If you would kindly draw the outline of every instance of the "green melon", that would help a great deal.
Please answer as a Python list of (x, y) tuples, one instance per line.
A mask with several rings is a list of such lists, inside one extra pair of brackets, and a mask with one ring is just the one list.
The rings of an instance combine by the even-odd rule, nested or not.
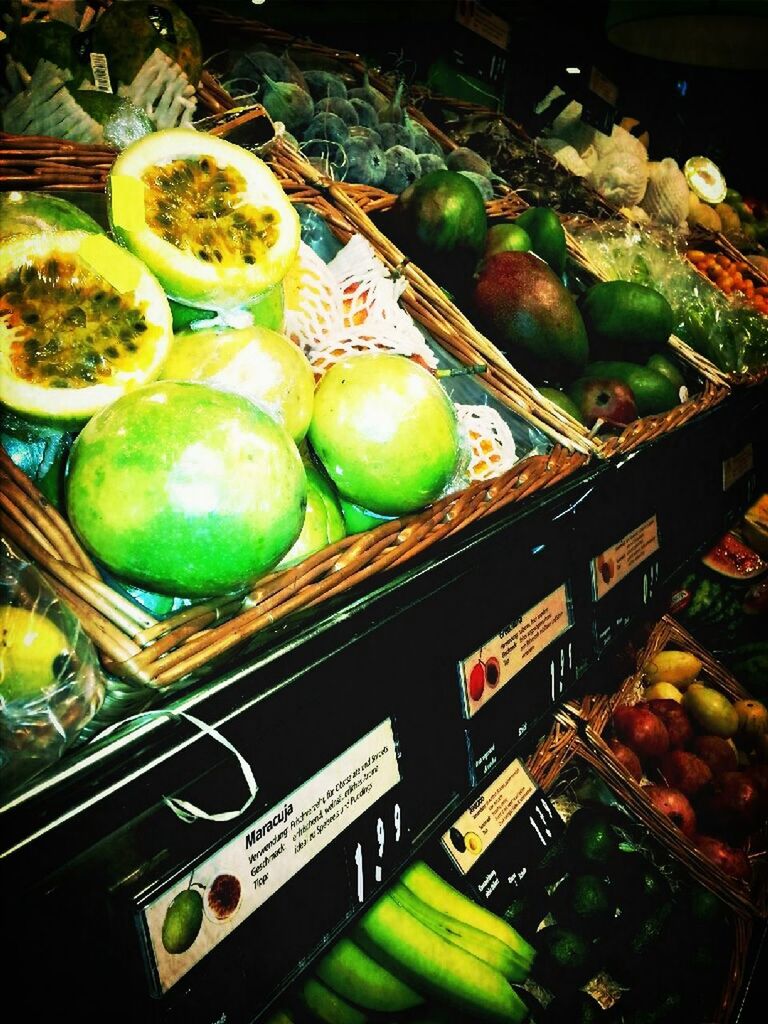
[(75, 443), (69, 460), (67, 506), (69, 521), (86, 548), (120, 578), (158, 592), (191, 597), (217, 595), (242, 590), (280, 561), (301, 533), (306, 501), (306, 475), (298, 450), (283, 428), (246, 398), (202, 384), (166, 381), (146, 386), (115, 402), (87, 424)]

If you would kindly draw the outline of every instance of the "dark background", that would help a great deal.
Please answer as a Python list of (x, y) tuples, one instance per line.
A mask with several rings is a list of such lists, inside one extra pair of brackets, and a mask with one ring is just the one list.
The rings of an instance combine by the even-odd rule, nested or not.
[[(636, 56), (609, 43), (604, 29), (609, 2), (562, 3), (551, 0), (486, 0), (485, 6), (507, 19), (511, 26), (506, 89), (506, 110), (522, 122), (529, 124), (533, 107), (557, 81), (568, 81), (565, 66), (577, 66), (587, 73), (593, 64), (619, 88), (617, 119), (626, 115), (641, 121), (650, 130), (650, 158), (675, 157), (681, 164), (691, 155), (706, 154), (722, 167), (729, 184), (745, 194), (767, 195), (765, 140), (764, 92), (768, 73), (696, 67)], [(454, 23), (454, 0), (269, 0), (259, 6), (243, 0), (208, 0), (208, 4), (280, 27), (326, 44), (356, 51), (388, 68), (398, 64), (407, 76), (423, 80), (432, 61), (448, 54), (461, 31)]]

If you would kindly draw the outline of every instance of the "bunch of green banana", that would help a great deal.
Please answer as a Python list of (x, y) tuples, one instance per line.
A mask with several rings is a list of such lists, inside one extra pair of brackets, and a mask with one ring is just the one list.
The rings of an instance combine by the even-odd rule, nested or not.
[(340, 939), (315, 966), (315, 973), (303, 984), (302, 1003), (312, 1016), (328, 1024), (366, 1024), (370, 1011), (397, 1013), (417, 1006), (429, 998), (441, 1005), (472, 1015), (473, 1021), (523, 1022), (529, 1011), (512, 986), (526, 981), (536, 952), (506, 921), (470, 900), (422, 862), (417, 862), (363, 915), (351, 937)]

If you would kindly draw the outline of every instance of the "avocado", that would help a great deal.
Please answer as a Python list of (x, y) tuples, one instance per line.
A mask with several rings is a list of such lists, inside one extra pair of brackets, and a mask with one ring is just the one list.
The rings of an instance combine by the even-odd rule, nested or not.
[(177, 894), (167, 909), (162, 928), (162, 944), (169, 954), (180, 954), (189, 949), (197, 937), (202, 923), (203, 911), (203, 903), (201, 893), (196, 889), (188, 888)]
[(588, 364), (582, 376), (586, 378), (608, 378), (620, 380), (632, 390), (639, 415), (644, 416), (663, 413), (679, 404), (679, 394), (669, 379), (653, 369), (630, 362), (618, 361), (599, 361)]
[(554, 923), (536, 932), (535, 940), (538, 953), (533, 973), (535, 980), (556, 994), (565, 985), (581, 986), (591, 979), (600, 967), (598, 951), (591, 940)]
[(517, 217), (515, 224), (526, 232), (531, 242), (530, 249), (548, 264), (555, 274), (562, 278), (565, 269), (566, 255), (566, 236), (558, 215), (554, 210), (544, 207), (531, 207)]
[(490, 256), (481, 267), (474, 287), (474, 307), (479, 319), (491, 338), (520, 370), (540, 384), (565, 383), (579, 376), (589, 356), (586, 331), (575, 301), (554, 272), (538, 257), (531, 252), (505, 251)]
[(607, 814), (598, 808), (581, 807), (570, 818), (565, 836), (566, 845), (571, 867), (582, 866), (585, 870), (604, 871), (618, 853), (618, 843)]
[(589, 288), (582, 298), (580, 308), (588, 334), (591, 351), (599, 358), (628, 359), (643, 359), (665, 345), (675, 325), (675, 315), (668, 301), (653, 288), (627, 281), (610, 281), (596, 284)]
[(582, 424), (585, 422), (580, 410), (574, 401), (564, 392), (556, 388), (542, 387), (538, 389), (542, 395), (550, 401)]
[(613, 921), (615, 914), (615, 906), (609, 885), (601, 878), (594, 874), (570, 874), (559, 884), (550, 897), (549, 909), (558, 924), (590, 937), (596, 937), (603, 934)]

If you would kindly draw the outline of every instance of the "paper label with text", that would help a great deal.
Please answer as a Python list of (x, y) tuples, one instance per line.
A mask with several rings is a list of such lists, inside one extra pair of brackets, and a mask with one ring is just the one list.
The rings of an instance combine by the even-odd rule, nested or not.
[(144, 909), (145, 923), (161, 989), (166, 991), (386, 793), (400, 781), (392, 722), (387, 719), (266, 813), (189, 874), (178, 880)]
[(530, 798), (537, 790), (537, 786), (528, 774), (520, 760), (516, 759), (507, 767), (469, 808), (455, 821), (453, 825), (442, 837), (442, 843), (462, 873), (466, 874), (490, 847), (494, 841)]
[(460, 663), (465, 717), (471, 717), (500, 691), (513, 677), (573, 624), (573, 618), (567, 587), (563, 584)]
[(503, 50), (507, 50), (509, 42), (510, 27), (507, 21), (490, 10), (484, 5), (474, 0), (459, 0), (456, 9), (456, 21), (463, 26)]
[(644, 561), (659, 550), (658, 523), (654, 515), (618, 542), (593, 559), (591, 563), (594, 596), (599, 600)]
[(727, 491), (740, 479), (752, 470), (754, 466), (754, 457), (753, 446), (751, 442), (734, 455), (722, 461), (722, 485), (723, 491)]

